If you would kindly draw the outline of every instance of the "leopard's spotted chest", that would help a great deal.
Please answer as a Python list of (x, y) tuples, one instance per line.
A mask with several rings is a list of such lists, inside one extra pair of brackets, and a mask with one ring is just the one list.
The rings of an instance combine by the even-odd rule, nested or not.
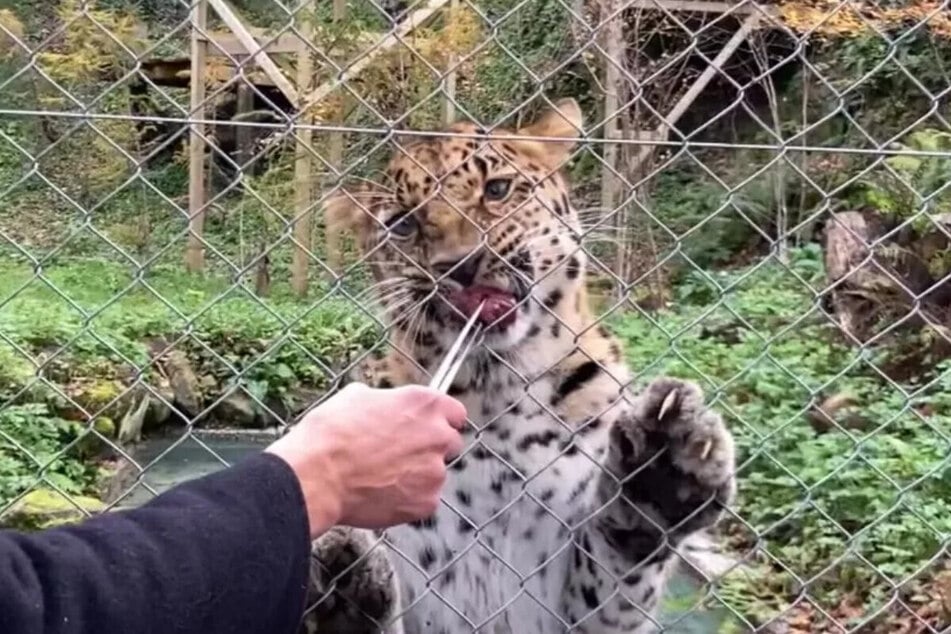
[(566, 481), (584, 481), (598, 466), (606, 441), (599, 421), (580, 430), (562, 413), (551, 407), (551, 399), (538, 398), (538, 392), (552, 392), (551, 385), (537, 384), (527, 395), (523, 391), (517, 400), (507, 400), (505, 391), (461, 399), (469, 409), (473, 427), (465, 433), (466, 449), (451, 465), (449, 486), (455, 489), (461, 507), (467, 508), (479, 525), (493, 518), (522, 518), (523, 512), (499, 514), (503, 507), (514, 502), (533, 502), (537, 508), (531, 515), (538, 517), (550, 511), (565, 519), (569, 514), (570, 491), (565, 491)]
[[(599, 425), (579, 431), (572, 428), (573, 421), (565, 420), (551, 405), (557, 387), (554, 378), (535, 382), (529, 393), (515, 386), (490, 392), (465, 392), (456, 396), (467, 406), (473, 426), (465, 435), (466, 450), (452, 463), (443, 496), (446, 503), (433, 520), (388, 531), (400, 574), (417, 581), (408, 585), (406, 603), (418, 602), (407, 616), (408, 631), (467, 631), (471, 625), (462, 620), (450, 626), (446, 603), (453, 605), (470, 619), (497, 619), (502, 631), (550, 631), (557, 625), (551, 611), (558, 612), (559, 589), (563, 587), (572, 562), (572, 525), (580, 520), (586, 507), (582, 502), (595, 480), (607, 440), (606, 430)], [(506, 381), (488, 381), (504, 386)]]

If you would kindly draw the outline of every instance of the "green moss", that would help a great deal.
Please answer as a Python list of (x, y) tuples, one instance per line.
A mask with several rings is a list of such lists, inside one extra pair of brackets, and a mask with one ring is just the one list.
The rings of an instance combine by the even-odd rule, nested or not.
[(123, 393), (124, 387), (118, 381), (112, 380), (103, 380), (101, 379), (96, 381), (83, 391), (83, 399), (89, 406), (100, 407), (109, 404)]
[(0, 518), (0, 525), (21, 530), (41, 530), (55, 526), (71, 523), (84, 519), (87, 515), (102, 512), (105, 508), (104, 502), (92, 497), (72, 494), (68, 498), (53, 489), (40, 488), (29, 492)]
[(103, 416), (96, 419), (93, 426), (97, 432), (107, 438), (113, 438), (116, 433), (116, 424), (111, 418)]

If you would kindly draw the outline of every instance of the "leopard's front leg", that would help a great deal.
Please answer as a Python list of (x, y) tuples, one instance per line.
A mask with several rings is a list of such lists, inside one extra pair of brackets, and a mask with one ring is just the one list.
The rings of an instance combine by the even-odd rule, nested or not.
[(700, 389), (693, 384), (663, 377), (651, 383), (645, 391), (633, 399), (630, 412), (617, 420), (611, 429), (609, 449), (591, 491), (592, 515), (576, 532), (575, 551), (563, 601), (564, 615), (575, 633), (655, 632), (654, 612), (675, 557), (674, 548), (687, 536), (712, 525), (735, 496), (735, 464), (733, 440), (718, 414), (705, 407)]

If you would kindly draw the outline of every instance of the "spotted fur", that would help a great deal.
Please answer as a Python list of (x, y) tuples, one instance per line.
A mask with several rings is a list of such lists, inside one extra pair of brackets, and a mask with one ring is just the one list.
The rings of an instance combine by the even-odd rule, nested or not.
[(389, 183), (340, 194), (330, 205), (331, 218), (357, 231), (373, 273), (386, 320), (391, 325), (390, 352), (363, 365), (354, 378), (379, 386), (425, 383), (458, 332), (463, 317), (445, 299), (446, 291), (475, 282), (507, 289), (519, 299), (513, 325), (491, 330), (463, 367), (450, 392), (466, 405), (470, 418), (464, 453), (452, 462), (441, 509), (430, 519), (378, 533), (339, 529), (315, 543), (314, 604), (306, 625), (318, 632), (493, 633), (546, 634), (562, 631), (601, 633), (654, 631), (653, 615), (679, 545), (712, 524), (735, 493), (733, 439), (695, 385), (669, 378), (658, 379), (637, 395), (630, 391), (631, 376), (618, 343), (591, 315), (583, 281), (587, 258), (579, 239), (581, 229), (561, 167), (569, 157), (582, 122), (579, 107), (569, 99), (523, 130), (486, 132), (467, 122), (455, 125), (456, 136), (438, 136), (405, 146), (389, 162)]

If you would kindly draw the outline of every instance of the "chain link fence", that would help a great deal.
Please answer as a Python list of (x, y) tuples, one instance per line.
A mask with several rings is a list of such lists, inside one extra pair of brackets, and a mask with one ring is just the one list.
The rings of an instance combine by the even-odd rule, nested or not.
[[(951, 312), (951, 126), (951, 23), (946, 2), (792, 0), (776, 3), (675, 0), (479, 0), (284, 2), (61, 0), (38, 7), (13, 0), (0, 15), (0, 524), (36, 529), (140, 503), (173, 484), (221, 467), (262, 446), (365, 364), (383, 358), (424, 381), (446, 347), (435, 324), (451, 322), (433, 289), (503, 280), (515, 290), (495, 301), (496, 317), (526, 339), (507, 351), (487, 333), (477, 362), (520, 377), (524, 408), (542, 408), (551, 418), (551, 455), (528, 471), (516, 469), (533, 444), (514, 431), (507, 446), (497, 432), (518, 416), (470, 392), (472, 425), (461, 460), (488, 460), (519, 473), (497, 516), (479, 518), (478, 501), (495, 495), (491, 477), (464, 497), (450, 486), (440, 517), (467, 520), (474, 530), (455, 529), (458, 551), (421, 562), (389, 537), (371, 537), (359, 559), (321, 576), (310, 613), (350, 618), (344, 632), (381, 618), (346, 592), (355, 572), (385, 553), (420, 581), (400, 612), (412, 624), (436, 604), (458, 617), (459, 631), (504, 631), (541, 610), (553, 631), (621, 631), (624, 613), (650, 607), (632, 596), (619, 609), (594, 601), (582, 615), (538, 596), (544, 568), (561, 569), (556, 555), (525, 568), (515, 555), (533, 544), (524, 534), (491, 544), (497, 525), (510, 522), (572, 451), (552, 441), (578, 424), (537, 394), (591, 338), (616, 337), (631, 377), (614, 377), (635, 392), (660, 375), (696, 382), (735, 440), (737, 494), (718, 523), (672, 555), (678, 564), (649, 623), (666, 632), (941, 632), (951, 626), (951, 580), (946, 553), (951, 522), (949, 327)], [(473, 609), (447, 581), (480, 551), (504, 595)], [(479, 147), (484, 191), (461, 190), (452, 147)], [(553, 296), (582, 273), (588, 292), (574, 307)], [(328, 214), (340, 195), (365, 213), (335, 225)], [(586, 545), (585, 556), (618, 588), (625, 576)], [(561, 173), (570, 185), (571, 213), (547, 189)], [(504, 128), (535, 155), (485, 142)], [(581, 418), (611, 417), (612, 408), (591, 401)], [(548, 248), (546, 227), (575, 245), (569, 250)], [(604, 355), (582, 372), (612, 374), (613, 361)], [(575, 531), (577, 517), (559, 517), (553, 502), (546, 518)], [(583, 548), (568, 529), (557, 549)], [(548, 360), (566, 336), (573, 347)], [(457, 231), (457, 244), (433, 229)], [(448, 128), (461, 119), (478, 128)], [(569, 116), (545, 120), (553, 108)]]

